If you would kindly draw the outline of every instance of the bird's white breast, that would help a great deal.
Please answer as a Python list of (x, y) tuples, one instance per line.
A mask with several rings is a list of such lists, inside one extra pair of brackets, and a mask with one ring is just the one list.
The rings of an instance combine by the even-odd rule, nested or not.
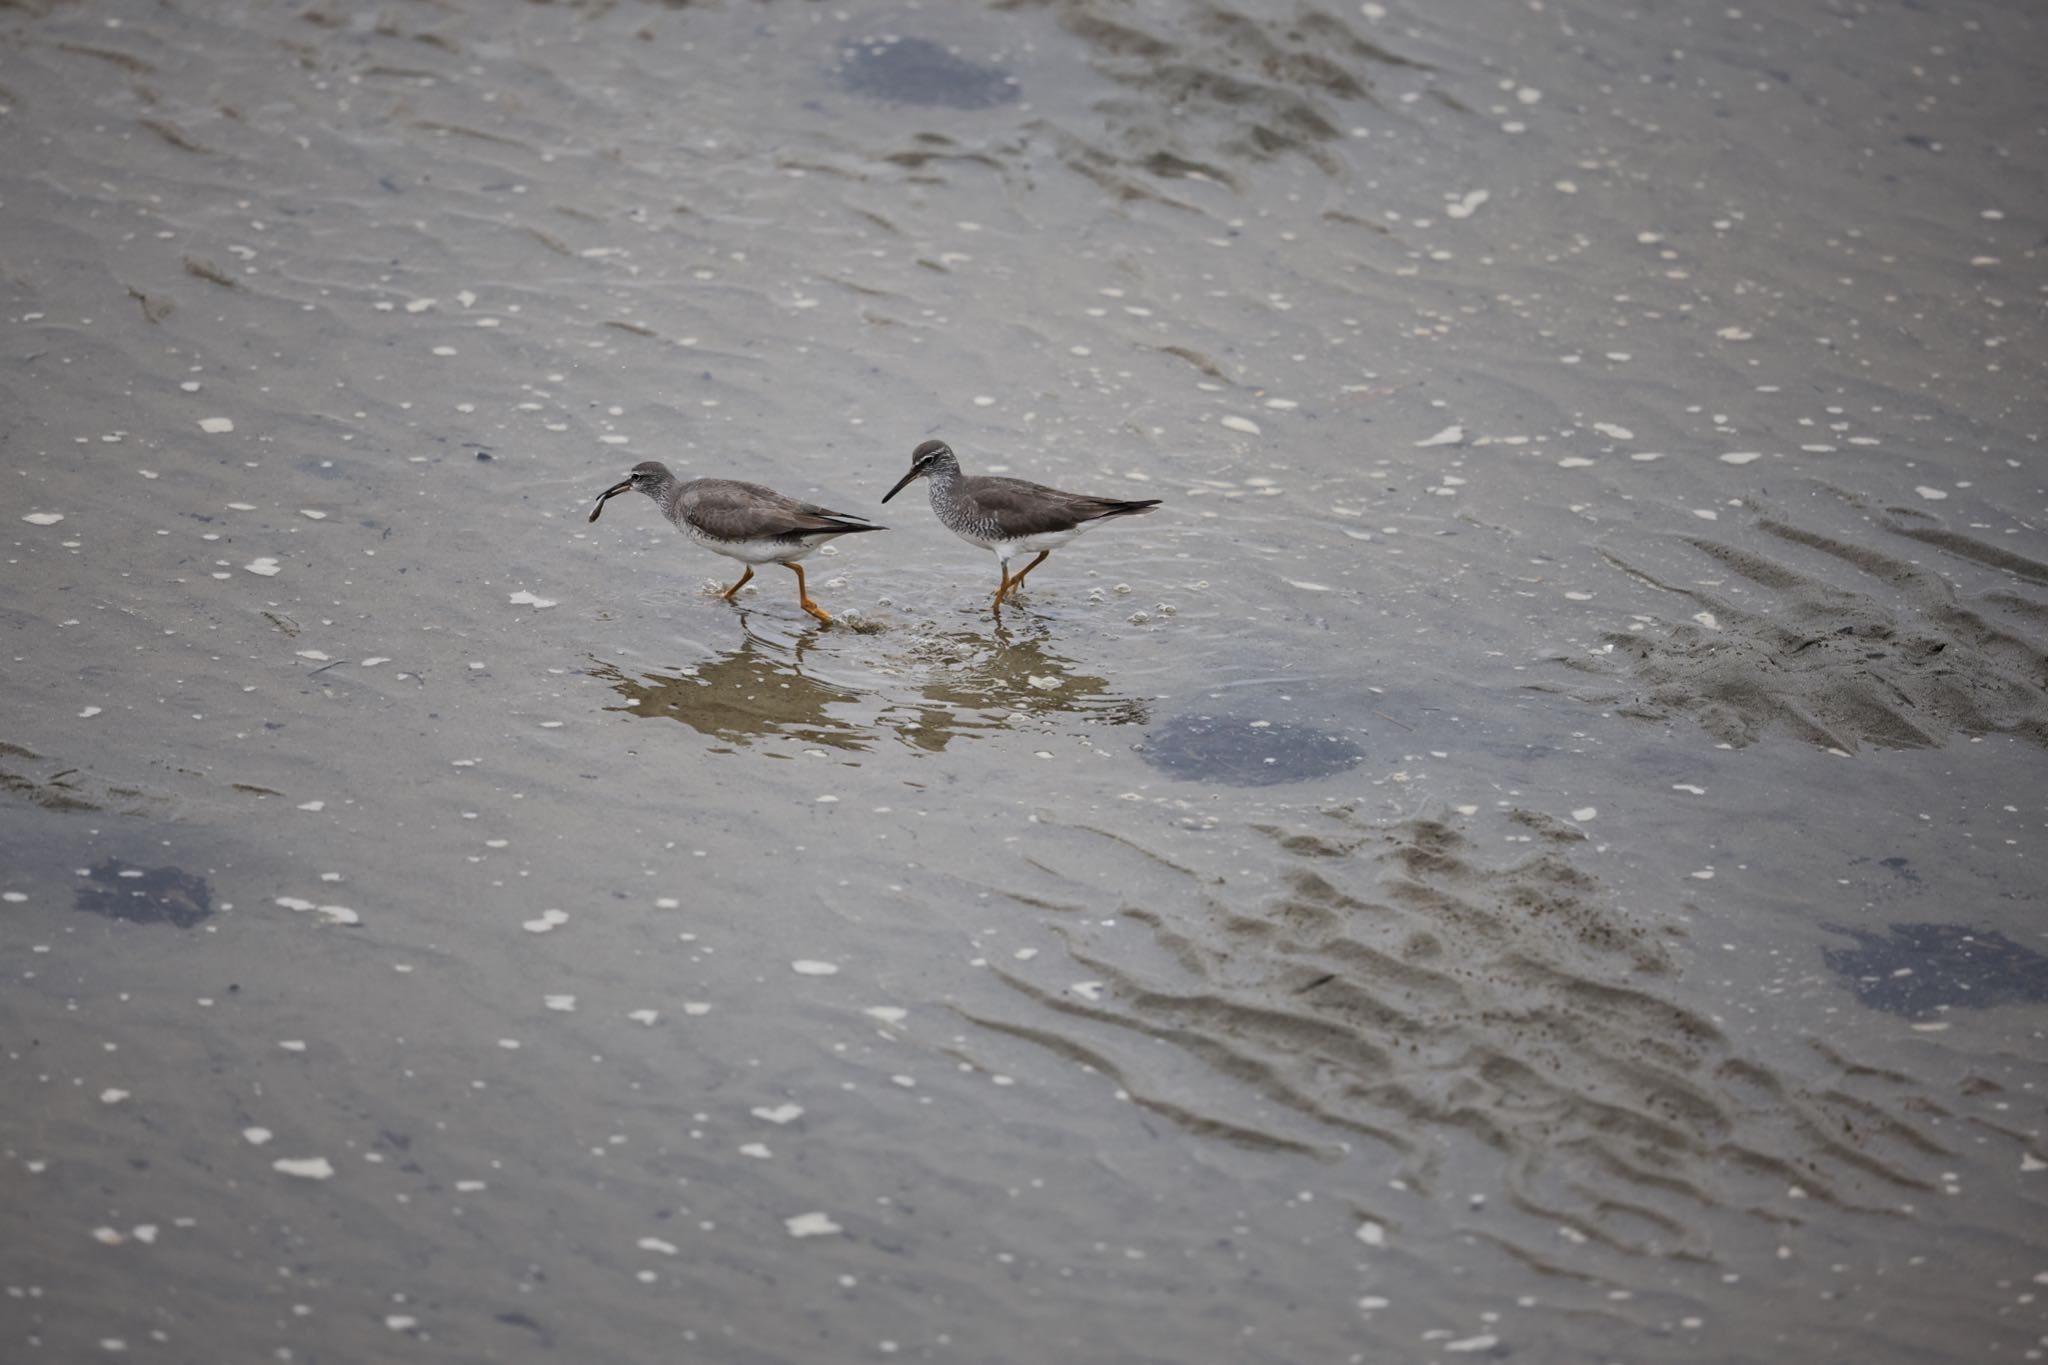
[(1004, 541), (996, 541), (988, 547), (999, 554), (1025, 554), (1051, 550), (1066, 545), (1089, 527), (1085, 524), (1059, 531), (1026, 536)]
[(749, 565), (800, 560), (814, 552), (822, 542), (804, 543), (778, 539), (755, 539), (733, 540), (711, 537), (692, 527), (686, 529), (691, 539), (706, 548)]

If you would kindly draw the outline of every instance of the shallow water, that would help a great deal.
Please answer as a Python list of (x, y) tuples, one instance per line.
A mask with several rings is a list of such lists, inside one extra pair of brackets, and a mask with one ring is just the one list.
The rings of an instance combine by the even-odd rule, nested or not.
[[(8, 702), (0, 738), (1, 1335), (7, 1359), (637, 1359), (800, 1360), (2037, 1359), (2048, 1349), (2042, 830), (2048, 822), (2042, 19), (2019, 3), (1765, 13), (1652, 6), (930, 5), (126, 6), (105, 1), (0, 10)], [(637, 497), (586, 523), (591, 498), (649, 457), (874, 515), (892, 528), (807, 561), (820, 628), (773, 565), (728, 605), (736, 566), (688, 545)], [(1166, 504), (1055, 552), (997, 621), (994, 564), (937, 526), (918, 492), (874, 505), (933, 434), (969, 467)]]

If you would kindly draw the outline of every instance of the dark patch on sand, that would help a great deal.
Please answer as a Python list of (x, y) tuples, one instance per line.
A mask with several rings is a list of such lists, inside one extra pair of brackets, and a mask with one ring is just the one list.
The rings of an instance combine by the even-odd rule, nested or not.
[(1916, 1017), (1944, 1007), (1981, 1008), (2048, 1000), (2048, 957), (2000, 934), (1951, 924), (1899, 923), (1890, 925), (1888, 935), (1833, 923), (1824, 927), (1857, 940), (1854, 947), (1824, 949), (1824, 961), (1830, 970), (1844, 977), (1861, 1003), (1887, 1013)]
[(110, 858), (90, 868), (87, 881), (77, 887), (74, 909), (136, 923), (168, 923), (180, 928), (190, 928), (212, 915), (211, 890), (205, 879), (174, 866), (140, 869)]
[(1016, 101), (1020, 93), (1014, 80), (999, 66), (975, 63), (923, 38), (890, 36), (861, 39), (842, 46), (838, 74), (841, 86), (852, 92), (893, 103), (974, 111)]
[(1235, 715), (1185, 715), (1171, 719), (1149, 734), (1136, 749), (1149, 765), (1176, 778), (1236, 786), (1263, 786), (1312, 780), (1335, 775), (1354, 767), (1365, 755), (1351, 740), (1302, 726)]

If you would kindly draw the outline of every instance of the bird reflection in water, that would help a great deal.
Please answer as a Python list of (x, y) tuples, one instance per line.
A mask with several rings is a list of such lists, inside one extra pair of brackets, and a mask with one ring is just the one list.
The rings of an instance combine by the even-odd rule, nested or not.
[(867, 751), (875, 737), (872, 727), (859, 725), (844, 712), (856, 713), (863, 696), (855, 688), (827, 681), (804, 669), (804, 656), (814, 631), (805, 631), (786, 641), (769, 640), (745, 630), (739, 646), (678, 670), (630, 675), (616, 665), (599, 662), (593, 673), (626, 699), (626, 706), (606, 708), (648, 718), (676, 719), (709, 737), (743, 745), (757, 738), (782, 737), (849, 751)]
[(739, 645), (696, 664), (670, 670), (629, 673), (618, 665), (595, 660), (592, 675), (608, 682), (627, 704), (610, 709), (641, 717), (674, 719), (712, 738), (743, 746), (760, 739), (791, 739), (843, 751), (866, 752), (886, 733), (923, 752), (941, 752), (958, 735), (1010, 730), (1067, 717), (1102, 725), (1142, 724), (1149, 718), (1144, 701), (1113, 693), (1107, 678), (1080, 672), (1073, 661), (1049, 650), (1042, 635), (1023, 636), (1000, 628), (993, 635), (917, 630), (895, 633), (889, 644), (869, 655), (840, 638), (824, 643), (818, 630), (775, 639), (747, 632)]
[(999, 626), (992, 634), (934, 632), (920, 637), (911, 650), (913, 662), (903, 670), (918, 679), (916, 698), (889, 707), (881, 719), (907, 743), (930, 752), (942, 751), (955, 735), (1018, 728), (1023, 723), (1073, 716), (1085, 723), (1107, 725), (1143, 724), (1149, 716), (1144, 701), (1115, 693), (1106, 678), (1079, 672), (1074, 662), (1048, 649), (1043, 633), (1024, 636)]

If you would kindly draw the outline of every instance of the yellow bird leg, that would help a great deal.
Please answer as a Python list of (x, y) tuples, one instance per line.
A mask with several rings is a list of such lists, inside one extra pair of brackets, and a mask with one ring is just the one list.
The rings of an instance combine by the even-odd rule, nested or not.
[(1033, 570), (1049, 556), (1050, 550), (1042, 550), (1025, 568), (1017, 572), (1009, 581), (1009, 589), (1014, 592), (1027, 574)]
[(731, 601), (740, 588), (750, 581), (753, 575), (753, 567), (749, 565), (739, 580), (721, 594), (724, 600)]
[(799, 589), (800, 603), (803, 609), (822, 623), (830, 624), (833, 618), (808, 597), (804, 573), (799, 563), (784, 561), (784, 565), (795, 573)]
[(1003, 567), (1003, 580), (992, 601), (992, 606), (998, 609), (1006, 596), (1013, 595), (1026, 575), (1049, 555), (1048, 551), (1042, 551), (1027, 565), (1013, 575), (1008, 572), (1007, 565)]

